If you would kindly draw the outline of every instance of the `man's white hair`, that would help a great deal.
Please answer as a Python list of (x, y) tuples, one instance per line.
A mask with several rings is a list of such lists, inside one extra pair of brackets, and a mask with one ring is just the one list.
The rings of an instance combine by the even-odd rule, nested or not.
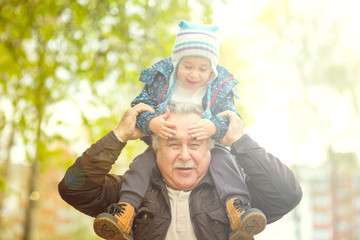
[[(168, 106), (169, 109), (172, 114), (183, 115), (196, 114), (202, 117), (204, 110), (201, 106), (191, 103), (179, 103), (175, 104), (169, 103)], [(159, 138), (160, 137), (153, 133), (152, 138), (152, 145), (154, 149), (158, 149), (159, 147)], [(211, 138), (207, 138), (209, 150), (210, 148), (211, 150), (214, 146), (214, 142), (216, 142)]]

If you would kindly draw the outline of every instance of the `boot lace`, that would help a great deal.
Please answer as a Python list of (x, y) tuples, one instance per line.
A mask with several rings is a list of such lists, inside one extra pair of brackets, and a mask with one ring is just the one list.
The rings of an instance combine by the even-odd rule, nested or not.
[(245, 211), (251, 208), (249, 203), (245, 204), (239, 199), (235, 199), (233, 203), (234, 207), (235, 207), (236, 211), (240, 213)]
[(107, 210), (108, 212), (109, 213), (113, 215), (117, 215), (122, 216), (120, 215), (124, 214), (126, 209), (124, 208), (128, 205), (126, 204), (122, 204), (114, 203), (110, 205)]

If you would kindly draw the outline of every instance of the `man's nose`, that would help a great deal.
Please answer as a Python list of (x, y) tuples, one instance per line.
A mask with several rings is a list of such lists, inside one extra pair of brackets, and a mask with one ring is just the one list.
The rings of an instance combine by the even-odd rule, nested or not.
[(191, 158), (189, 150), (187, 146), (185, 146), (181, 148), (181, 154), (180, 152), (181, 160), (184, 161), (189, 161)]

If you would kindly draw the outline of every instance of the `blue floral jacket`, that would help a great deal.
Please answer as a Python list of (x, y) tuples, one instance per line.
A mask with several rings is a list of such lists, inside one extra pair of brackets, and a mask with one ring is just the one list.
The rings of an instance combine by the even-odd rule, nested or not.
[[(145, 134), (149, 136), (153, 133), (148, 127), (151, 120), (159, 113), (157, 107), (168, 98), (169, 84), (170, 76), (174, 69), (170, 56), (156, 63), (150, 68), (142, 70), (140, 77), (140, 81), (146, 83), (140, 94), (132, 101), (131, 106), (133, 106), (141, 102), (149, 105), (154, 108), (156, 113), (144, 112), (138, 115), (137, 120), (137, 125)], [(207, 95), (204, 96), (202, 102), (204, 109), (210, 104), (211, 116), (210, 120), (214, 123), (217, 128), (217, 133), (212, 137), (216, 139), (221, 138), (226, 134), (228, 126), (228, 119), (225, 117), (216, 116), (217, 114), (226, 110), (230, 110), (236, 112), (238, 115), (234, 102), (234, 97), (238, 98), (235, 86), (239, 83), (238, 82), (231, 73), (227, 71), (224, 67), (217, 65), (218, 77), (211, 82), (210, 103), (207, 102)]]

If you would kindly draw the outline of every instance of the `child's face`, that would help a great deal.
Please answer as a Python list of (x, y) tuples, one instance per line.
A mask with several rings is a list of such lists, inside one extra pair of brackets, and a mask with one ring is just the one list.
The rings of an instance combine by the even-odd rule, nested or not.
[(203, 57), (195, 56), (190, 56), (182, 59), (178, 65), (176, 76), (177, 81), (180, 81), (186, 89), (193, 90), (198, 88), (209, 82), (212, 75), (212, 70), (211, 65), (209, 60)]

